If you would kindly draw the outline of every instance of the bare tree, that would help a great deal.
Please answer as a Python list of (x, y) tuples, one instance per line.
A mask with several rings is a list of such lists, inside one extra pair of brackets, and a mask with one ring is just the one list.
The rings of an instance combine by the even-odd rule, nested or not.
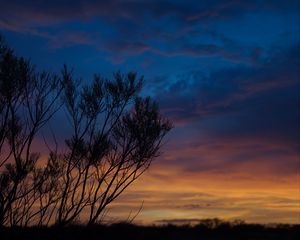
[(153, 158), (158, 156), (162, 139), (171, 128), (170, 122), (159, 115), (157, 105), (148, 98), (143, 99), (137, 96), (142, 85), (142, 78), (138, 79), (133, 72), (126, 75), (115, 73), (113, 82), (103, 79), (99, 76), (95, 76), (91, 86), (84, 86), (79, 93), (74, 81), (66, 68), (64, 72), (65, 87), (65, 101), (73, 130), (73, 136), (66, 141), (69, 150), (61, 157), (65, 164), (64, 175), (62, 179), (62, 186), (56, 221), (60, 226), (69, 223), (77, 219), (84, 210), (88, 217), (87, 221), (89, 225), (93, 224), (98, 221), (105, 208), (115, 199), (135, 180), (148, 168)]
[[(135, 73), (122, 74), (118, 72), (114, 75), (113, 80), (107, 80), (96, 74), (91, 84), (81, 86), (80, 81), (75, 79), (65, 65), (60, 77), (46, 72), (37, 72), (29, 61), (16, 57), (13, 52), (2, 44), (0, 50), (0, 173), (0, 225), (46, 225), (54, 223), (61, 226), (83, 219), (89, 225), (99, 222), (107, 206), (119, 196), (131, 184), (148, 169), (153, 159), (159, 155), (163, 138), (172, 127), (170, 122), (161, 116), (157, 104), (148, 97), (138, 97), (143, 83), (143, 78), (138, 78)], [(46, 162), (41, 161), (40, 152), (34, 152), (32, 147), (40, 131), (59, 110), (62, 105), (66, 111), (69, 126), (73, 133), (65, 139), (65, 147), (58, 148), (59, 143), (55, 142), (55, 149), (50, 149), (46, 139), (45, 144), (50, 150), (49, 156)]]
[(57, 76), (44, 72), (37, 72), (29, 61), (15, 56), (12, 50), (5, 46), (1, 39), (0, 50), (0, 116), (1, 121), (0, 130), (0, 185), (1, 189), (0, 194), (0, 225), (6, 224), (15, 225), (22, 224), (30, 214), (30, 210), (35, 202), (37, 185), (42, 183), (33, 178), (40, 155), (32, 150), (34, 140), (41, 129), (59, 109), (61, 104), (57, 104), (63, 89), (63, 85), (61, 81)]

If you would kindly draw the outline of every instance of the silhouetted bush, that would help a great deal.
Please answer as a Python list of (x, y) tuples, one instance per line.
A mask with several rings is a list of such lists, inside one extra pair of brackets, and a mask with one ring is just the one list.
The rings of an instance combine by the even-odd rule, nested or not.
[(197, 226), (177, 226), (173, 225), (153, 226), (139, 226), (131, 224), (121, 223), (109, 225), (94, 225), (87, 227), (80, 225), (70, 225), (64, 228), (54, 227), (29, 227), (25, 228), (19, 227), (3, 228), (1, 234), (1, 240), (12, 240), (16, 239), (20, 240), (24, 239), (63, 240), (73, 239), (106, 240), (122, 239), (127, 240), (187, 240), (212, 240), (225, 239), (232, 240), (236, 239), (247, 240), (295, 240), (299, 238), (300, 230), (300, 225), (278, 225), (270, 227), (266, 225), (252, 224), (247, 224), (235, 225), (228, 222), (224, 222), (215, 228), (209, 228), (205, 225), (198, 224)]
[[(74, 79), (72, 72), (65, 65), (60, 75), (38, 70), (28, 61), (15, 55), (12, 49), (7, 47), (0, 35), (0, 196), (0, 226), (28, 226), (35, 225), (40, 226), (52, 224), (63, 226), (79, 222), (84, 211), (86, 217), (85, 221), (89, 226), (102, 220), (102, 215), (107, 206), (112, 202), (130, 185), (148, 169), (153, 159), (159, 156), (162, 140), (172, 127), (170, 122), (161, 116), (157, 103), (149, 97), (140, 97), (139, 93), (142, 87), (143, 79), (132, 72), (127, 74), (115, 73), (112, 80), (105, 79), (96, 74), (90, 84), (81, 84), (80, 79)], [(62, 112), (61, 107), (67, 116), (64, 122), (71, 130), (70, 135), (60, 129), (53, 129), (52, 136), (55, 146), (50, 148), (49, 139), (44, 138), (45, 148), (49, 148), (49, 154), (46, 162), (42, 162), (41, 157), (42, 153), (33, 151), (34, 143), (39, 135), (41, 144), (41, 130), (45, 128), (54, 115)], [(56, 141), (56, 130), (65, 135), (65, 144)]]

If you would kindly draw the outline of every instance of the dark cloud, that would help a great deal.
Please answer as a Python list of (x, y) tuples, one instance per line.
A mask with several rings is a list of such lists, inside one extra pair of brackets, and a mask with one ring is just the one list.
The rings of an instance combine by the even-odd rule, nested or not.
[[(243, 46), (206, 26), (206, 22), (212, 23), (226, 21), (241, 17), (248, 12), (264, 9), (271, 11), (292, 8), (296, 3), (292, 1), (288, 6), (282, 6), (279, 1), (273, 1), (271, 7), (265, 3), (249, 1), (170, 1), (166, 0), (156, 1), (124, 1), (118, 0), (108, 1), (57, 1), (25, 1), (12, 0), (5, 3), (5, 8), (0, 9), (0, 29), (30, 34), (48, 39), (51, 47), (63, 47), (74, 44), (83, 44), (90, 45), (99, 50), (106, 51), (112, 55), (111, 60), (118, 59), (118, 63), (128, 56), (141, 54), (148, 52), (166, 57), (185, 56), (195, 57), (210, 56), (219, 56), (230, 61), (256, 63), (263, 49), (257, 46)], [(188, 39), (197, 35), (211, 37), (220, 43), (213, 43), (209, 40), (203, 43), (193, 42)], [(52, 31), (59, 25), (64, 25), (64, 33), (57, 31)], [(68, 24), (81, 22), (77, 29), (72, 29)], [(115, 35), (105, 35), (106, 29), (114, 29)], [(86, 30), (90, 25), (94, 26), (93, 30), (96, 34)], [(101, 28), (99, 23), (103, 23)], [(154, 43), (159, 40), (159, 44)]]
[(232, 129), (228, 129), (228, 134), (236, 134), (266, 135), (272, 138), (276, 137), (289, 139), (292, 141), (299, 139), (299, 128), (300, 114), (298, 109), (300, 98), (300, 82), (299, 78), (300, 74), (299, 66), (300, 62), (300, 46), (298, 45), (293, 47), (286, 52), (265, 60), (265, 61), (260, 67), (242, 67), (214, 72), (208, 77), (203, 76), (203, 72), (192, 72), (183, 77), (178, 79), (167, 88), (159, 93), (158, 97), (162, 107), (166, 113), (176, 121), (186, 123), (200, 120), (218, 115), (220, 118), (220, 128), (224, 127), (222, 121), (229, 117), (234, 119), (235, 123)]
[(118, 0), (106, 1), (90, 0), (86, 1), (76, 0), (75, 1), (65, 0), (41, 1), (29, 0), (25, 2), (18, 0), (13, 0), (9, 1), (5, 1), (5, 8), (2, 8), (2, 20), (8, 16), (15, 15), (20, 18), (25, 17), (30, 17), (26, 20), (35, 22), (35, 24), (50, 24), (54, 22), (73, 20), (77, 18), (87, 19), (87, 18), (103, 16), (137, 19), (148, 15), (156, 17), (174, 16), (183, 21), (197, 21), (210, 20), (213, 18), (231, 18), (242, 14), (246, 11), (263, 10), (276, 11), (289, 10), (294, 9), (299, 6), (299, 2), (295, 0), (284, 1), (272, 1), (272, 4), (266, 2), (256, 1), (245, 1), (233, 0), (224, 2), (219, 0), (209, 1), (197, 1), (189, 0), (184, 2), (180, 1), (160, 0), (147, 0), (143, 1), (137, 0)]
[(198, 223), (202, 220), (199, 218), (178, 218), (174, 219), (165, 219), (157, 220), (156, 223), (161, 224), (180, 224), (178, 225), (187, 224), (191, 224)]
[(268, 58), (259, 66), (246, 67), (242, 66), (216, 71), (207, 76), (202, 72), (193, 72), (173, 78), (159, 79), (164, 82), (157, 90), (159, 101), (163, 110), (175, 123), (174, 144), (167, 150), (171, 152), (162, 163), (166, 165), (174, 164), (187, 173), (193, 173), (207, 172), (225, 175), (241, 172), (246, 176), (261, 176), (265, 175), (282, 176), (299, 173), (300, 133), (300, 112), (299, 108), (300, 102), (300, 45), (297, 44), (287, 50)]

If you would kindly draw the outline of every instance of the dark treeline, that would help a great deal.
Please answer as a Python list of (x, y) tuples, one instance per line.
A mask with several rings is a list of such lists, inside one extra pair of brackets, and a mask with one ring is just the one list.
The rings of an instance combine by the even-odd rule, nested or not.
[[(90, 225), (101, 222), (104, 210), (113, 201), (132, 183), (148, 169), (153, 159), (159, 155), (163, 138), (171, 128), (171, 123), (160, 115), (157, 104), (148, 97), (140, 97), (139, 94), (144, 80), (134, 73), (123, 74), (119, 73), (114, 74), (112, 81), (105, 79), (96, 74), (89, 84), (74, 78), (71, 71), (65, 66), (59, 75), (44, 71), (38, 71), (29, 60), (16, 56), (12, 49), (8, 48), (0, 35), (0, 227), (29, 226), (46, 226), (54, 224), (59, 226), (63, 226), (80, 221), (85, 224)], [(34, 151), (36, 144), (45, 148), (47, 152)], [(57, 115), (66, 117), (62, 122), (53, 122)], [(57, 141), (57, 134), (64, 135), (64, 141)], [(43, 135), (44, 129), (51, 129), (51, 134)], [(63, 132), (66, 126), (72, 133)], [(48, 126), (52, 122), (52, 129)]]
[(271, 226), (256, 224), (247, 224), (243, 222), (227, 222), (214, 219), (209, 219), (200, 222), (193, 226), (188, 225), (178, 226), (173, 225), (151, 226), (139, 226), (130, 224), (122, 223), (110, 225), (93, 225), (88, 228), (78, 225), (70, 225), (64, 228), (50, 227), (30, 227), (24, 228), (20, 227), (8, 228), (2, 228), (1, 239), (6, 240), (38, 239), (49, 240), (55, 239), (58, 240), (78, 239), (101, 240), (112, 240), (116, 239), (133, 240), (206, 240), (221, 240), (225, 239), (232, 240), (236, 239), (245, 240), (294, 240), (299, 239), (300, 233), (300, 225), (290, 225), (280, 224)]

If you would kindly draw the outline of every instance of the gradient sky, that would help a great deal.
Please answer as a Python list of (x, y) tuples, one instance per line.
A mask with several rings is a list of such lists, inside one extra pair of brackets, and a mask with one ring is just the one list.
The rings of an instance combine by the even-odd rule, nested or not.
[(134, 213), (144, 200), (143, 210), (135, 220), (139, 223), (160, 223), (170, 220), (181, 222), (213, 217), (228, 219), (244, 219), (250, 222), (273, 222), (300, 223), (300, 51), (300, 1), (237, 1), (143, 0), (120, 0), (104, 1), (62, 0), (42, 1), (0, 0), (0, 30), (17, 54), (30, 58), (37, 67), (58, 72), (64, 63), (74, 68), (75, 74), (89, 81), (95, 72), (110, 77), (115, 70), (126, 72), (132, 70), (145, 77), (144, 94), (153, 96), (160, 104), (162, 112), (173, 121), (175, 127), (167, 138), (167, 143), (163, 149), (164, 154), (154, 162), (148, 173), (141, 177), (110, 209), (110, 216), (114, 219), (127, 217), (132, 209)]

